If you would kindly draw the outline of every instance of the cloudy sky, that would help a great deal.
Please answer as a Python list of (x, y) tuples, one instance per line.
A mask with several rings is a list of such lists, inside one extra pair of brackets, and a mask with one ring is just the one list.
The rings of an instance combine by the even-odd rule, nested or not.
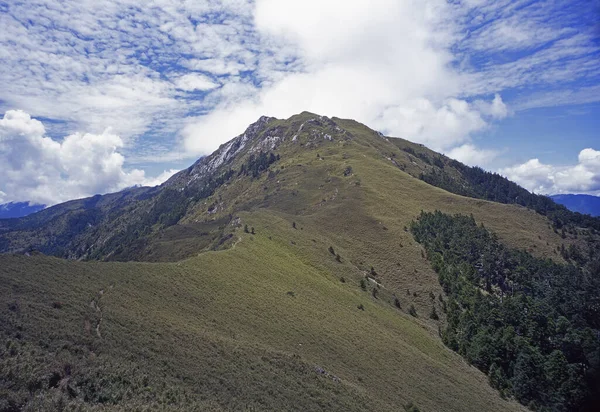
[(469, 164), (500, 172), (531, 190), (541, 193), (600, 193), (600, 2), (594, 0), (207, 0), (0, 0), (0, 117), (0, 202), (29, 201), (50, 204), (138, 184), (154, 185), (236, 135), (263, 114), (282, 118), (306, 110), (329, 116), (354, 118), (388, 135), (417, 141)]

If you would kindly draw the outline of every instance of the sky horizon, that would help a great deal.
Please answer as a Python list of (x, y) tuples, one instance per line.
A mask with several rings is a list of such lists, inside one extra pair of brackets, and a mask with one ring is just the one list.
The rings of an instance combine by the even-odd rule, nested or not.
[(182, 0), (124, 1), (102, 0), (35, 0), (0, 4), (0, 54), (4, 60), (0, 74), (0, 156), (4, 177), (0, 182), (0, 203), (27, 201), (48, 205), (137, 185), (156, 185), (237, 135), (262, 115), (285, 118), (305, 110), (330, 117), (353, 118), (387, 135), (420, 143), (465, 163), (500, 173), (533, 192), (545, 194), (572, 193), (600, 195), (600, 1), (462, 0), (354, 0), (220, 0), (194, 1)]

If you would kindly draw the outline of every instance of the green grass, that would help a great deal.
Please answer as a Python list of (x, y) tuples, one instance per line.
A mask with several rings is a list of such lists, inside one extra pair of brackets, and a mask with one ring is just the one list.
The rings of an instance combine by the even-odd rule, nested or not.
[[(206, 253), (181, 263), (167, 264), (68, 262), (46, 257), (1, 256), (1, 293), (4, 340), (11, 342), (2, 354), (3, 396), (11, 393), (9, 384), (36, 389), (38, 380), (42, 389), (12, 393), (18, 403), (29, 399), (29, 410), (36, 410), (36, 393), (45, 406), (62, 399), (67, 404), (102, 405), (116, 411), (150, 405), (192, 408), (197, 402), (201, 409), (251, 410), (391, 410), (411, 401), (423, 410), (518, 409), (516, 405), (502, 401), (486, 383), (483, 376), (442, 345), (427, 330), (385, 302), (376, 301), (352, 282), (341, 283), (329, 273), (305, 264), (289, 246), (275, 240), (266, 225), (276, 228), (271, 218), (255, 215), (257, 235), (240, 234), (242, 239), (233, 250)], [(64, 387), (46, 389), (53, 372), (68, 380)], [(100, 338), (94, 331), (101, 313)], [(89, 306), (96, 299), (102, 312)], [(70, 375), (64, 374), (65, 364), (71, 365)], [(317, 366), (331, 375), (317, 373)], [(364, 304), (364, 312), (357, 309), (358, 304)], [(75, 396), (69, 396), (69, 384)], [(86, 394), (92, 400), (84, 403)]]

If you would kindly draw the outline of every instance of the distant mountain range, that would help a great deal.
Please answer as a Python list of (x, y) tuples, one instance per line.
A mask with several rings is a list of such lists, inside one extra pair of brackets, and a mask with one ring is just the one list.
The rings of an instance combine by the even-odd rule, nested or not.
[(554, 195), (549, 197), (555, 201), (555, 202), (563, 205), (572, 211), (593, 216), (600, 216), (600, 197), (591, 195), (573, 194), (562, 194), (560, 195)]
[(8, 202), (10, 203), (0, 204), (0, 219), (11, 218), (17, 218), (26, 216), (44, 209), (45, 205), (30, 204), (30, 202)]

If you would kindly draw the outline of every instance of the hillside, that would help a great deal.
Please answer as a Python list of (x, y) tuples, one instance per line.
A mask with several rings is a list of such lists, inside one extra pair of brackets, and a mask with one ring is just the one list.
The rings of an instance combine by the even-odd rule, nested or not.
[(600, 197), (589, 195), (561, 194), (563, 195), (556, 195), (550, 196), (554, 201), (566, 207), (572, 211), (590, 215), (595, 217), (600, 216)]
[[(481, 194), (473, 176), (480, 173), (423, 147), (404, 140), (388, 138), (352, 120), (332, 119), (305, 112), (285, 120), (263, 117), (237, 137), (157, 188), (142, 188), (60, 204), (24, 218), (0, 221), (0, 250), (21, 255), (0, 255), (0, 293), (3, 342), (2, 369), (7, 371), (0, 384), (0, 410), (39, 410), (60, 404), (107, 410), (173, 409), (204, 410), (398, 410), (412, 401), (421, 411), (520, 410), (523, 406), (499, 396), (484, 374), (442, 344), (438, 334), (445, 329), (448, 298), (422, 247), (409, 230), (422, 211), (469, 215), (495, 233), (502, 244), (563, 265), (571, 257), (563, 251), (581, 244), (595, 229), (550, 201), (545, 211), (532, 205), (547, 203), (544, 197), (522, 205), (509, 196), (486, 201), (494, 192)], [(567, 218), (557, 226), (554, 211)], [(42, 256), (38, 252), (72, 260)], [(425, 176), (445, 176), (435, 181)]]

